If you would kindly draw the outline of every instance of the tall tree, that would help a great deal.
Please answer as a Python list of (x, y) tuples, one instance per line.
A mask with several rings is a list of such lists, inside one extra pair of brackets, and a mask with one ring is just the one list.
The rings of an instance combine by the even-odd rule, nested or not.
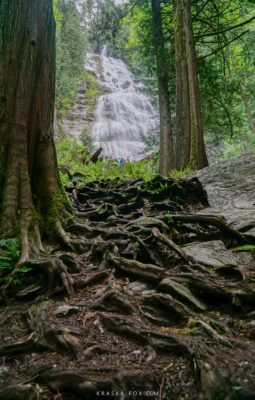
[(154, 41), (157, 64), (158, 88), (159, 99), (160, 117), (160, 174), (167, 176), (170, 170), (174, 168), (173, 140), (172, 135), (171, 112), (170, 108), (169, 91), (168, 66), (166, 57), (162, 25), (161, 8), (161, 4), (159, 0), (151, 0), (152, 11), (154, 31)]
[(187, 59), (188, 69), (188, 73), (190, 96), (191, 127), (191, 162), (194, 169), (200, 169), (206, 167), (208, 163), (205, 147), (203, 133), (202, 120), (199, 85), (198, 78), (197, 63), (194, 40), (193, 31), (191, 11), (191, 4), (190, 0), (183, 0), (184, 20), (186, 44)]
[(41, 234), (50, 232), (56, 235), (66, 243), (70, 245), (70, 240), (65, 234), (63, 226), (66, 217), (70, 216), (71, 207), (60, 181), (53, 138), (53, 124), (55, 81), (55, 25), (53, 13), (52, 0), (1, 0), (0, 5), (0, 148), (0, 222), (1, 236), (20, 236), (22, 248), (20, 263), (24, 262), (30, 257), (43, 251), (41, 239)]
[(176, 137), (175, 168), (178, 170), (184, 169), (189, 166), (190, 160), (191, 138), (190, 102), (189, 89), (188, 70), (186, 52), (185, 32), (184, 28), (183, 7), (182, 0), (176, 0), (175, 7), (175, 47), (176, 69)]

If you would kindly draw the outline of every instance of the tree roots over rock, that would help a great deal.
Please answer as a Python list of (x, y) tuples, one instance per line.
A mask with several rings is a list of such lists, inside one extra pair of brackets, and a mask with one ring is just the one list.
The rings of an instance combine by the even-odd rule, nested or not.
[[(127, 399), (186, 399), (190, 400), (243, 399), (255, 399), (254, 366), (255, 342), (254, 300), (255, 262), (252, 252), (235, 252), (235, 248), (249, 248), (250, 243), (246, 235), (229, 227), (222, 218), (200, 214), (207, 205), (206, 195), (198, 180), (178, 181), (157, 177), (147, 184), (140, 179), (127, 183), (105, 181), (92, 183), (80, 188), (68, 187), (67, 191), (79, 220), (69, 228), (71, 238), (79, 249), (79, 253), (53, 251), (50, 257), (22, 263), (9, 275), (3, 285), (5, 295), (10, 304), (0, 309), (0, 354), (2, 362), (0, 368), (0, 399), (92, 399), (108, 398)], [(64, 298), (66, 292), (70, 299)]]

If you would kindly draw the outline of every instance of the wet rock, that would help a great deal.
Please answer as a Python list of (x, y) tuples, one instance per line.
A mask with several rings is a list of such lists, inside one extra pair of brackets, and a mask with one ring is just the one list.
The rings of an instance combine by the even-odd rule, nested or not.
[(61, 315), (65, 316), (73, 314), (79, 312), (79, 307), (73, 306), (64, 305), (59, 307), (58, 307), (55, 312), (56, 315)]
[(3, 376), (8, 373), (9, 369), (9, 367), (5, 366), (1, 366), (0, 369), (0, 379), (2, 375)]
[(249, 322), (246, 324), (250, 327), (255, 328), (255, 320), (253, 320)]
[(222, 241), (217, 240), (213, 241), (198, 243), (190, 244), (184, 247), (185, 253), (192, 257), (196, 261), (199, 263), (202, 263), (211, 267), (222, 267), (230, 265), (234, 266), (238, 266), (240, 263), (240, 258), (236, 255), (227, 250), (225, 245)]
[(219, 215), (224, 216), (229, 224), (234, 228), (250, 234), (255, 237), (255, 214), (254, 210), (255, 198), (255, 176), (254, 172), (255, 168), (255, 153), (254, 151), (236, 158), (221, 162), (190, 174), (185, 177), (190, 178), (197, 177), (203, 185), (207, 193), (210, 207), (200, 213), (205, 214)]
[(140, 282), (137, 281), (133, 282), (128, 285), (128, 289), (135, 292), (143, 292), (143, 291), (148, 289), (148, 287), (145, 283), (141, 283), (141, 282)]

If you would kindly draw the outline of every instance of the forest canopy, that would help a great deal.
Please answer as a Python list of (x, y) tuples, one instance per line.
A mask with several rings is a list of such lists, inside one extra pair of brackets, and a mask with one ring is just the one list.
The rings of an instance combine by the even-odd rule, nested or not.
[[(255, 149), (255, 129), (253, 119), (255, 109), (253, 97), (254, 89), (254, 61), (253, 40), (255, 23), (254, 18), (254, 5), (252, 1), (241, 1), (200, 0), (190, 3), (200, 92), (203, 131), (210, 160), (228, 158)], [(153, 19), (151, 2), (146, 0), (132, 1), (95, 0), (73, 1), (55, 0), (55, 15), (57, 23), (57, 92), (56, 97), (57, 107), (60, 113), (65, 113), (75, 101), (75, 86), (79, 79), (84, 79), (84, 56), (90, 52), (98, 52), (102, 44), (107, 44), (110, 55), (125, 60), (138, 79), (143, 81), (158, 106), (157, 61), (153, 37)], [(171, 129), (174, 143), (179, 131), (176, 107), (181, 107), (177, 92), (177, 68), (176, 49), (178, 49), (176, 39), (177, 18), (176, 9), (183, 1), (160, 1), (162, 24), (162, 30), (167, 68), (169, 97), (172, 118)], [(159, 144), (159, 134), (155, 133), (151, 138), (151, 143)]]

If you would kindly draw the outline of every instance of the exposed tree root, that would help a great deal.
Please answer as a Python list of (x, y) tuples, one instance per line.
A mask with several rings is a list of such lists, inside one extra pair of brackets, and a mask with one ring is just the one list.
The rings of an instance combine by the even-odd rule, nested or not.
[[(197, 400), (255, 398), (254, 375), (255, 330), (253, 309), (255, 298), (255, 263), (253, 254), (240, 255), (228, 249), (248, 242), (246, 235), (229, 228), (222, 219), (192, 213), (207, 205), (206, 196), (198, 181), (177, 182), (158, 177), (148, 184), (138, 180), (125, 184), (104, 182), (88, 184), (82, 188), (67, 189), (80, 220), (69, 227), (70, 237), (59, 228), (59, 239), (68, 247), (81, 243), (79, 255), (65, 252), (48, 256), (41, 252), (34, 265), (28, 261), (18, 266), (16, 271), (24, 265), (33, 268), (21, 300), (28, 300), (40, 294), (56, 296), (56, 302), (38, 300), (19, 320), (13, 310), (8, 319), (3, 315), (6, 326), (13, 324), (16, 335), (12, 343), (4, 343), (0, 348), (0, 355), (4, 357), (6, 364), (11, 364), (17, 354), (28, 367), (25, 375), (21, 366), (18, 372), (19, 380), (10, 383), (10, 371), (6, 373), (5, 387), (0, 394), (0, 399), (8, 393), (18, 400), (21, 392), (25, 399), (56, 396), (64, 400), (84, 398), (94, 400), (99, 399), (98, 392), (115, 391), (124, 392), (113, 398), (148, 400), (163, 398)], [(12, 277), (5, 292), (16, 300)], [(41, 292), (30, 286), (36, 279)], [(68, 301), (64, 299), (63, 290), (71, 297)], [(38, 370), (28, 369), (38, 363)], [(140, 397), (132, 392), (143, 392)], [(157, 394), (147, 395), (146, 390)], [(198, 259), (201, 252), (205, 257)]]

